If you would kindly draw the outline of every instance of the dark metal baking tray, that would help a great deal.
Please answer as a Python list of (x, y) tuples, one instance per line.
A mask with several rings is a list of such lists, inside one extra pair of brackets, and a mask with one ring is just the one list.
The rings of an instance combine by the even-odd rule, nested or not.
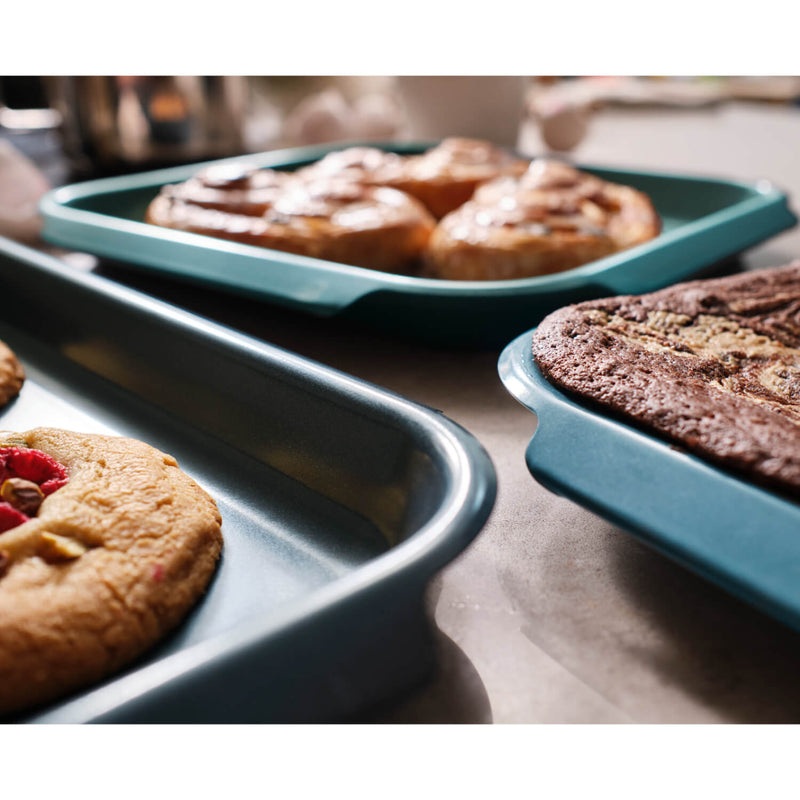
[(526, 463), (532, 475), (546, 487), (582, 505), (633, 534), (671, 558), (788, 625), (800, 630), (800, 505), (760, 487), (626, 423), (612, 418), (557, 389), (545, 379), (532, 356), (532, 331), (511, 342), (499, 357), (499, 374), (509, 392), (538, 416), (537, 429), (526, 450)]
[(24, 717), (33, 722), (298, 722), (340, 719), (422, 678), (433, 665), (429, 623), (423, 609), (423, 591), (430, 578), (468, 545), (487, 519), (495, 497), (495, 474), (489, 458), (474, 437), (439, 413), (91, 274), (84, 274), (34, 250), (0, 239), (0, 283), (4, 297), (0, 336), (17, 352), (29, 375), (19, 397), (0, 413), (2, 429), (25, 429), (44, 425), (83, 431), (109, 431), (142, 439), (169, 453), (217, 499), (222, 513), (225, 545), (219, 569), (206, 596), (176, 632), (136, 664), (102, 683)]
[[(43, 199), (44, 237), (52, 243), (129, 263), (182, 280), (214, 286), (222, 290), (299, 309), (323, 317), (339, 317), (405, 336), (437, 343), (499, 347), (540, 320), (548, 312), (567, 303), (607, 295), (651, 291), (695, 274), (698, 270), (736, 254), (797, 223), (783, 192), (767, 181), (749, 183), (698, 176), (581, 166), (605, 179), (638, 187), (650, 195), (664, 222), (663, 234), (649, 242), (563, 273), (509, 281), (454, 281), (390, 274), (154, 226), (143, 222), (146, 206), (164, 184), (186, 180), (204, 165), (198, 164), (88, 182), (56, 189)], [(339, 145), (267, 152), (243, 158), (255, 167), (294, 169), (318, 159)], [(384, 149), (405, 153), (419, 153), (434, 143), (381, 144)]]

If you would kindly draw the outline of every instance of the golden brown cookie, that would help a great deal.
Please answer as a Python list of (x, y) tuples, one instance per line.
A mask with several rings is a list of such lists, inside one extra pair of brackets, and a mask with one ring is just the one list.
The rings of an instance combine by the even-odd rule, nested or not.
[(473, 199), (442, 219), (431, 237), (428, 259), (429, 274), (434, 277), (453, 280), (497, 280), (532, 277), (570, 269), (654, 238), (660, 231), (660, 220), (648, 196), (631, 187), (610, 183), (559, 162), (539, 159), (519, 178), (503, 177), (477, 188)]
[[(222, 543), (219, 512), (211, 497), (180, 469), (173, 458), (138, 440), (41, 428), (18, 434), (0, 433), (0, 461), (3, 470), (0, 545), (0, 714), (18, 711), (55, 698), (103, 678), (130, 662), (176, 626), (203, 593), (214, 571)], [(16, 527), (9, 527), (16, 512), (21, 516)]]
[(18, 395), (24, 382), (25, 376), (24, 369), (13, 352), (4, 342), (0, 341), (0, 407), (5, 405), (12, 399)]

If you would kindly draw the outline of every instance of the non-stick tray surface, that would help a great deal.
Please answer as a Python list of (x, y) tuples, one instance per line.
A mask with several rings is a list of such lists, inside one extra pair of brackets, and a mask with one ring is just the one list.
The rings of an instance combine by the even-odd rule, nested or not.
[(220, 567), (207, 595), (173, 635), (120, 675), (24, 717), (40, 722), (232, 722), (319, 721), (341, 718), (423, 677), (432, 665), (429, 623), (423, 611), (423, 591), (432, 575), (464, 549), (484, 524), (495, 498), (495, 474), (486, 453), (469, 433), (432, 410), (92, 275), (78, 272), (51, 257), (0, 239), (0, 284), (4, 290), (0, 336), (18, 353), (29, 377), (19, 397), (0, 413), (0, 423), (5, 430), (24, 430), (41, 425), (134, 436), (176, 456), (180, 465), (217, 499), (223, 518), (224, 549)]

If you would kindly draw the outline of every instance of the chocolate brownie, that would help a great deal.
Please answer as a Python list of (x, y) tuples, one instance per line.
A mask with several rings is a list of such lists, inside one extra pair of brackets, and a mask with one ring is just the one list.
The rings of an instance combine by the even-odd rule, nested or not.
[(581, 396), (720, 465), (736, 471), (761, 484), (800, 498), (800, 259), (786, 266), (715, 279), (688, 282), (642, 296), (624, 296), (584, 302), (555, 311), (541, 323), (533, 337), (533, 357), (547, 379), (558, 387)]

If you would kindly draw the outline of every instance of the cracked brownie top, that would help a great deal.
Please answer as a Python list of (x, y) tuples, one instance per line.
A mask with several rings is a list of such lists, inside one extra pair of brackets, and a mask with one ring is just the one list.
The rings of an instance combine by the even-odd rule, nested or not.
[(678, 444), (699, 455), (775, 489), (800, 497), (800, 260), (786, 266), (717, 279), (689, 282), (643, 296), (625, 296), (586, 302), (558, 310), (544, 320), (533, 336), (533, 357), (549, 381)]

